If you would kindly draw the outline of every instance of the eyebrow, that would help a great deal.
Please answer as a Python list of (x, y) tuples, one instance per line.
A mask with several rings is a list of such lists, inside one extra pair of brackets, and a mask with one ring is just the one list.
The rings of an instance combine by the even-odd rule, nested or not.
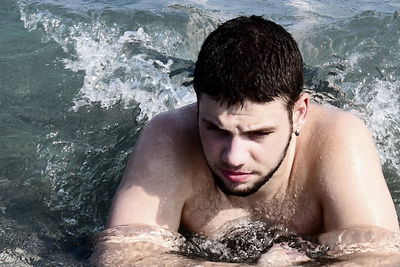
[(249, 134), (253, 133), (266, 132), (270, 133), (275, 131), (277, 129), (274, 127), (264, 127), (256, 129), (247, 131), (243, 132)]
[[(246, 131), (245, 131), (242, 133), (249, 134), (263, 132), (274, 132), (276, 129), (276, 127), (272, 126), (266, 126), (264, 127), (258, 128)], [(201, 119), (204, 123), (209, 124), (220, 129), (221, 130), (226, 131), (228, 131), (222, 128), (221, 128), (220, 124), (204, 118)]]

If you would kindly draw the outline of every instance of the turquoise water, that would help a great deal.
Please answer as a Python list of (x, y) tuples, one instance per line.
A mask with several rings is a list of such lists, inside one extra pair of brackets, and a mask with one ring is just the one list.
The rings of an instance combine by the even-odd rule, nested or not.
[(108, 210), (128, 157), (143, 124), (157, 113), (193, 102), (195, 98), (189, 82), (198, 51), (204, 38), (221, 22), (239, 15), (261, 14), (283, 25), (294, 35), (304, 56), (306, 88), (317, 94), (315, 99), (361, 114), (374, 135), (380, 153), (385, 175), (398, 210), (400, 201), (400, 39), (400, 3), (396, 1), (319, 1), (315, 0), (267, 1), (136, 1), (76, 0), (70, 1), (48, 0), (2, 0), (0, 12), (0, 262), (25, 265), (50, 266), (56, 264), (81, 265), (90, 252), (90, 236), (104, 228)]

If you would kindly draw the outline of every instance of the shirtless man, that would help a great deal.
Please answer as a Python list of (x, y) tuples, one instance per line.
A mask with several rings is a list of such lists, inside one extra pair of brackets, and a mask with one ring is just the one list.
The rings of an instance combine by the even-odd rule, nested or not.
[(221, 25), (206, 39), (199, 54), (194, 73), (194, 87), (197, 97), (197, 103), (156, 116), (144, 128), (127, 166), (113, 203), (107, 227), (142, 224), (166, 228), (175, 232), (180, 227), (212, 238), (228, 222), (239, 218), (246, 217), (273, 225), (283, 225), (299, 234), (319, 235), (321, 243), (343, 238), (343, 229), (358, 227), (362, 229), (380, 229), (397, 232), (399, 228), (395, 208), (381, 170), (380, 160), (370, 133), (362, 121), (354, 115), (339, 110), (310, 103), (310, 96), (303, 92), (303, 61), (294, 38), (280, 26), (260, 17), (253, 16), (233, 19)]

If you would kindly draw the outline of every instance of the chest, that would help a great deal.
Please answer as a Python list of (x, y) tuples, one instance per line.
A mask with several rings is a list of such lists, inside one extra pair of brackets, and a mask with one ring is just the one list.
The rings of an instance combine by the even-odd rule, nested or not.
[(293, 196), (283, 199), (274, 199), (267, 201), (261, 199), (253, 201), (233, 202), (216, 188), (208, 188), (207, 192), (199, 192), (186, 204), (182, 214), (182, 226), (187, 230), (207, 236), (213, 236), (218, 234), (224, 226), (231, 221), (246, 217), (251, 220), (263, 222), (270, 226), (277, 225), (282, 225), (299, 234), (317, 234), (321, 232), (323, 228), (322, 212), (319, 203), (313, 196), (307, 195), (299, 195)]

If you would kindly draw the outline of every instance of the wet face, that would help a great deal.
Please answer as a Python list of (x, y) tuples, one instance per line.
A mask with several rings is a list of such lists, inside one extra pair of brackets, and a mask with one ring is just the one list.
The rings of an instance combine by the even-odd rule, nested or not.
[(222, 105), (206, 95), (202, 95), (199, 104), (199, 131), (205, 156), (216, 183), (224, 193), (239, 196), (247, 196), (256, 192), (272, 177), (276, 174), (284, 159), (291, 140), (293, 129), (284, 101), (279, 99), (269, 103), (260, 104), (246, 101), (243, 106), (237, 105), (230, 107)]

